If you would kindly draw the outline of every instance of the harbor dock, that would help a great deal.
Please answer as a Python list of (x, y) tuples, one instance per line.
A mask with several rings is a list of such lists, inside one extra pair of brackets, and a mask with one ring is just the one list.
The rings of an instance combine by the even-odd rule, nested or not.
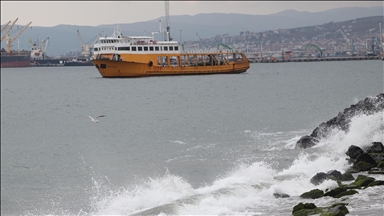
[(273, 63), (292, 62), (310, 62), (329, 61), (340, 61), (359, 60), (380, 60), (383, 58), (380, 56), (352, 56), (348, 57), (326, 57), (306, 58), (300, 58), (280, 59), (275, 58), (255, 59), (249, 58), (250, 63)]

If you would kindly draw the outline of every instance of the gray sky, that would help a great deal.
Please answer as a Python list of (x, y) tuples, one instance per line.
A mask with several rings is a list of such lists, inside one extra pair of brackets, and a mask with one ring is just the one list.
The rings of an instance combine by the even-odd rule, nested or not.
[[(165, 15), (165, 7), (164, 1), (63, 1), (65, 2), (55, 1), (50, 2), (44, 1), (1, 1), (1, 24), (4, 24), (11, 20), (18, 18), (17, 24), (24, 25), (32, 21), (31, 26), (55, 26), (61, 24), (65, 24), (87, 26), (95, 26), (103, 24), (108, 24), (131, 23), (155, 19)], [(257, 15), (265, 15), (280, 12), (289, 9), (294, 9), (298, 11), (318, 12), (341, 7), (362, 7), (383, 6), (383, 1), (306, 1), (179, 1), (170, 1), (170, 15), (195, 15), (201, 13), (239, 13)]]

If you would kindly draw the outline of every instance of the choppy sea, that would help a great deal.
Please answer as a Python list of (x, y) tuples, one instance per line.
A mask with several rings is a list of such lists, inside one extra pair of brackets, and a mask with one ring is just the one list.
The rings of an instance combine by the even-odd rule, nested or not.
[[(360, 61), (251, 64), (251, 68), (246, 73), (225, 75), (181, 76), (151, 77), (127, 79), (103, 79), (94, 67), (42, 67), (1, 69), (1, 215), (291, 215), (293, 206), (306, 201), (298, 197), (303, 193), (316, 188), (325, 189), (338, 186), (334, 181), (327, 181), (316, 187), (308, 181), (317, 173), (335, 169), (344, 172), (348, 167), (345, 153), (350, 145), (368, 146), (374, 141), (383, 142), (383, 112), (370, 116), (360, 115), (352, 119), (349, 132), (335, 131), (315, 147), (308, 149), (295, 149), (295, 143), (302, 135), (308, 135), (321, 123), (329, 120), (345, 109), (363, 99), (383, 92), (383, 62), (379, 60)], [(350, 215), (384, 215), (384, 193), (376, 188), (369, 188), (347, 198)], [(330, 196), (310, 201), (321, 207), (340, 201)], [(92, 122), (88, 116), (106, 115), (97, 123)], [(273, 193), (287, 193), (290, 198), (274, 198)], [(384, 175), (374, 175), (377, 180), (384, 180)]]

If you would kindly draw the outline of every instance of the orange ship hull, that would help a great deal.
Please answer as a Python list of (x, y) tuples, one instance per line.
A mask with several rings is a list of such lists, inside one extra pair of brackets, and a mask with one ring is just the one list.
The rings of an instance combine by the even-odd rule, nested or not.
[(192, 75), (215, 74), (230, 74), (246, 72), (250, 65), (248, 60), (243, 54), (243, 58), (239, 61), (222, 62), (215, 65), (213, 64), (209, 65), (208, 62), (195, 62), (191, 61), (184, 65), (182, 61), (175, 65), (170, 64), (169, 59), (165, 66), (158, 63), (155, 57), (144, 60), (130, 61), (125, 60), (124, 57), (120, 60), (112, 60), (112, 58), (94, 59), (92, 62), (98, 70), (102, 77), (107, 78), (130, 77), (155, 76), (184, 75)]

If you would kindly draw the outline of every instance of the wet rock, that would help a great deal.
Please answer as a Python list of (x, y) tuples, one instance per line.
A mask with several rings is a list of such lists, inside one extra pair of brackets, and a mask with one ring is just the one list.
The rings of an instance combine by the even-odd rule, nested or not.
[(354, 163), (354, 168), (356, 172), (366, 171), (370, 171), (374, 166), (371, 165), (371, 164), (361, 161), (357, 162), (355, 165)]
[(315, 176), (313, 176), (310, 180), (311, 183), (315, 185), (319, 185), (324, 182), (324, 181), (328, 179), (328, 175), (327, 174), (323, 172), (318, 172), (320, 173), (315, 174)]
[(355, 180), (355, 179), (351, 173), (349, 172), (347, 172), (343, 174), (340, 180), (343, 181), (350, 181)]
[(341, 193), (345, 192), (348, 190), (342, 187), (337, 187), (339, 188), (336, 188), (330, 191), (325, 193), (324, 196), (330, 196), (335, 198), (335, 197)]
[(314, 214), (318, 214), (322, 212), (323, 211), (314, 204), (312, 203), (308, 203), (302, 204), (304, 203), (299, 203), (299, 204), (293, 207), (293, 209), (292, 213), (294, 216), (309, 215)]
[(277, 198), (286, 198), (291, 197), (287, 194), (283, 193), (273, 193), (274, 197)]
[(368, 187), (377, 186), (384, 185), (384, 181), (380, 180), (377, 180), (368, 184)]
[(379, 161), (377, 167), (378, 168), (384, 169), (384, 161)]
[(349, 212), (345, 205), (348, 205), (346, 204), (340, 203), (342, 204), (335, 204), (330, 207), (329, 208), (328, 210), (323, 212), (321, 215), (322, 216), (344, 216), (348, 214)]
[(342, 176), (341, 172), (340, 172), (336, 170), (332, 170), (327, 172), (328, 178), (338, 181), (336, 180), (342, 180)]
[(300, 138), (297, 142), (295, 148), (309, 148), (315, 146), (317, 142), (318, 141), (313, 138), (314, 137), (308, 136), (304, 136)]
[(355, 159), (360, 155), (364, 153), (364, 152), (361, 148), (357, 146), (351, 145), (348, 149), (346, 153), (346, 155), (353, 159)]
[(369, 153), (369, 154), (378, 164), (380, 161), (384, 161), (384, 153)]
[(348, 132), (349, 128), (349, 125), (352, 117), (362, 114), (369, 115), (379, 112), (384, 110), (384, 92), (374, 97), (368, 97), (351, 106), (338, 114), (337, 116), (327, 121), (322, 123), (316, 128), (313, 131), (309, 136), (303, 136), (296, 144), (296, 148), (309, 148), (317, 144), (319, 140), (323, 138), (328, 136), (328, 135), (332, 130), (337, 129)]
[(366, 153), (362, 153), (364, 154), (361, 154), (356, 158), (355, 163), (361, 162), (361, 161), (369, 164), (373, 166), (371, 167), (376, 167), (377, 165), (376, 161), (368, 154)]
[(301, 198), (308, 199), (316, 199), (321, 197), (325, 194), (324, 193), (323, 191), (318, 189), (313, 189), (315, 190), (312, 190), (308, 192), (306, 192), (300, 195)]
[(356, 185), (360, 187), (364, 187), (367, 186), (371, 183), (375, 181), (375, 179), (374, 178), (362, 175), (358, 175), (358, 176), (354, 182), (351, 184)]
[(384, 153), (384, 147), (382, 143), (380, 142), (373, 142), (371, 147), (370, 147), (365, 151), (368, 153)]
[(339, 198), (345, 196), (356, 194), (359, 193), (355, 190), (347, 190), (347, 191), (339, 193), (338, 195), (334, 196), (334, 198)]

